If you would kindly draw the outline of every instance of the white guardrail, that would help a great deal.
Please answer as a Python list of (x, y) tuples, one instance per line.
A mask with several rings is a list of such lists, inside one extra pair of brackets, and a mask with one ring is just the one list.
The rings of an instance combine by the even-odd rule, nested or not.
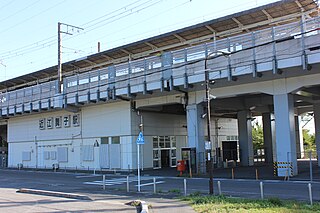
[[(274, 69), (274, 63), (280, 60), (289, 60), (293, 58), (299, 58), (298, 62), (290, 60), (291, 66), (296, 66), (303, 65), (303, 60), (310, 57), (311, 53), (305, 52), (309, 48), (319, 44), (309, 37), (320, 34), (320, 17), (307, 20), (305, 23), (297, 22), (222, 39), (216, 41), (169, 52), (165, 52), (159, 56), (153, 56), (106, 67), (102, 69), (94, 70), (87, 72), (64, 78), (63, 89), (64, 102), (69, 103), (74, 103), (100, 99), (101, 98), (113, 98), (117, 95), (130, 95), (131, 93), (144, 92), (157, 89), (169, 89), (173, 86), (185, 85), (192, 83), (203, 81), (204, 77), (204, 63), (206, 56), (223, 51), (227, 51), (231, 54), (227, 57), (214, 57), (208, 61), (208, 66), (210, 79), (217, 79), (226, 78), (230, 81), (235, 76), (251, 74), (255, 77), (256, 73)], [(39, 110), (42, 108), (50, 108), (54, 106), (55, 97), (56, 93), (57, 81), (48, 82), (12, 91), (0, 93), (0, 107), (2, 116), (26, 111)], [(281, 62), (276, 65), (281, 69)], [(289, 46), (287, 42), (291, 42)]]

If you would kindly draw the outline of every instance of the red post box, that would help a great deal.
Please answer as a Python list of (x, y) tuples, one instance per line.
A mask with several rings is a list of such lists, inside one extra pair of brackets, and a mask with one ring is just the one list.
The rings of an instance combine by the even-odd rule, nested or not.
[(181, 172), (180, 173), (180, 176), (182, 176), (182, 172), (184, 172), (186, 168), (185, 161), (183, 160), (178, 160), (177, 163), (177, 171)]

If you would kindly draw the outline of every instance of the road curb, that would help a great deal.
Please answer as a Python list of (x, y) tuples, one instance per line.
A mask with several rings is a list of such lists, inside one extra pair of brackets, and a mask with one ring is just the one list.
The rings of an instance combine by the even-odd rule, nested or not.
[(50, 191), (41, 190), (31, 189), (22, 188), (18, 190), (15, 192), (20, 193), (24, 193), (33, 194), (49, 196), (60, 197), (73, 199), (88, 200), (93, 200), (90, 197), (83, 195), (60, 192)]

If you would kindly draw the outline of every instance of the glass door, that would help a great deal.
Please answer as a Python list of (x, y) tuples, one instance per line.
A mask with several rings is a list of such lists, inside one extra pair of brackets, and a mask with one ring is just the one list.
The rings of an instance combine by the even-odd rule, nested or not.
[(153, 168), (156, 169), (161, 168), (161, 153), (159, 147), (160, 149), (159, 145), (159, 141), (157, 136), (154, 136), (153, 139)]
[(176, 167), (177, 165), (176, 153), (176, 149), (171, 149), (170, 152), (170, 166), (172, 167)]
[(161, 157), (160, 150), (158, 149), (154, 149), (153, 152), (153, 167), (154, 169), (161, 168)]

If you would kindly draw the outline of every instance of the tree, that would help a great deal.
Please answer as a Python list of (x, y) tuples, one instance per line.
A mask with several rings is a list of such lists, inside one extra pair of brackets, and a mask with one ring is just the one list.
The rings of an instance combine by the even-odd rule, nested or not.
[(310, 134), (310, 131), (308, 129), (304, 129), (302, 130), (303, 136), (303, 142), (306, 153), (308, 151), (314, 151), (316, 150), (315, 139), (315, 134)]
[(263, 130), (262, 126), (257, 123), (256, 122), (253, 126), (252, 131), (252, 136), (253, 146), (254, 150), (261, 149), (264, 147)]

